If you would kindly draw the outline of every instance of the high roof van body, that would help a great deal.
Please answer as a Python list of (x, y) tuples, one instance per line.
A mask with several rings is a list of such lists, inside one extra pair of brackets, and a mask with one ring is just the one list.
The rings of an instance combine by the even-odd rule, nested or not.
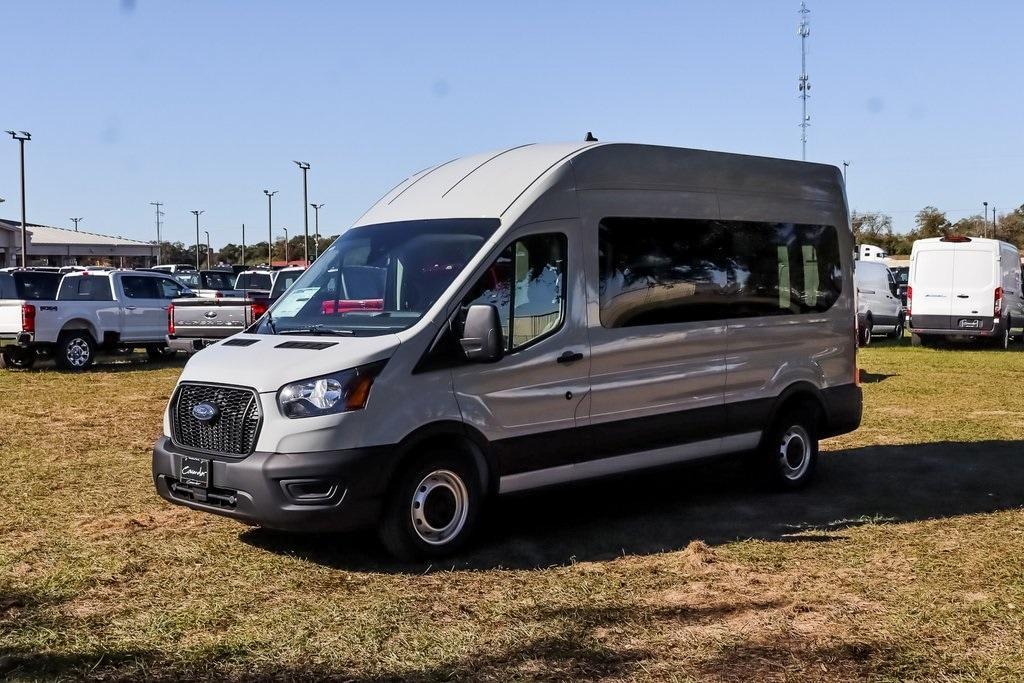
[(1012, 336), (1024, 334), (1024, 294), (1021, 287), (1021, 265), (1019, 251), (1014, 245), (993, 239), (956, 236), (915, 240), (912, 249), (907, 295), (912, 340), (915, 345), (926, 344), (945, 338), (964, 338), (991, 340), (997, 345), (1006, 349)]
[(853, 243), (840, 171), (832, 166), (686, 149), (627, 144), (523, 145), (450, 161), (412, 175), (387, 193), (336, 240), (252, 328), (191, 357), (173, 393), (152, 459), (155, 489), (172, 503), (282, 530), (337, 530), (375, 524), (387, 548), (401, 557), (447, 554), (465, 543), (486, 497), (726, 454), (753, 453), (751, 462), (784, 488), (802, 486), (813, 474), (819, 439), (858, 427), (862, 396), (857, 382)]

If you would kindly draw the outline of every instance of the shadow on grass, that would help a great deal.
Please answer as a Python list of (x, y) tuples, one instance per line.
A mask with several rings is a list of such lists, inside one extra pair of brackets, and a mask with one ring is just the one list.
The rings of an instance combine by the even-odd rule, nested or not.
[[(434, 564), (434, 568), (484, 569), (503, 568), (530, 568), (684, 549), (693, 539), (720, 545), (745, 538), (797, 542), (821, 542), (821, 537), (807, 532), (836, 530), (867, 523), (905, 522), (1024, 507), (1024, 475), (1022, 441), (990, 441), (965, 443), (945, 442), (905, 446), (877, 446), (822, 453), (816, 481), (799, 492), (779, 493), (767, 489), (749, 475), (741, 460), (728, 460), (697, 466), (682, 467), (506, 497), (497, 500), (483, 521), (475, 546), (460, 556)], [(296, 535), (253, 529), (241, 533), (241, 540), (272, 552), (297, 556), (322, 565), (356, 571), (422, 573), (428, 565), (396, 565), (385, 557), (368, 535)]]

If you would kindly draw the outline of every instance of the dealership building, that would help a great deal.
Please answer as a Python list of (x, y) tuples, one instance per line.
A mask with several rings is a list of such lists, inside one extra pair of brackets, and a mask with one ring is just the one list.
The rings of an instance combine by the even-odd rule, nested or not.
[[(28, 223), (28, 263), (35, 266), (104, 265), (123, 267), (149, 266), (155, 262), (157, 248), (155, 244), (119, 237)], [(19, 221), (0, 219), (0, 267), (20, 265), (21, 243), (21, 225)]]

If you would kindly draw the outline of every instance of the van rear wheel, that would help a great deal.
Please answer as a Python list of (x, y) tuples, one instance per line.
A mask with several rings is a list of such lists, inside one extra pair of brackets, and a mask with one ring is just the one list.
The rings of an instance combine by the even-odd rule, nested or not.
[(816, 468), (819, 452), (818, 432), (819, 408), (811, 401), (803, 401), (785, 409), (778, 417), (762, 444), (760, 455), (760, 460), (770, 479), (777, 487), (789, 490), (801, 488), (812, 479)]
[(406, 468), (399, 477), (386, 502), (379, 530), (380, 539), (387, 550), (398, 559), (406, 561), (444, 556), (455, 552), (464, 546), (473, 531), (481, 508), (482, 494), (478, 474), (468, 458), (441, 450), (433, 450)]
[(17, 347), (4, 347), (0, 353), (0, 368), (7, 369), (29, 369), (34, 366), (35, 358), (35, 351), (32, 349), (25, 349)]

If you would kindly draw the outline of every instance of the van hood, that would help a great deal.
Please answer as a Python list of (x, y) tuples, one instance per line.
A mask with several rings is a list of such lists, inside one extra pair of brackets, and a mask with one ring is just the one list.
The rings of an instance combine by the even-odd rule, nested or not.
[[(187, 363), (179, 381), (214, 383), (250, 387), (261, 393), (276, 392), (285, 384), (344, 370), (368, 363), (390, 358), (401, 343), (399, 338), (392, 334), (368, 337), (353, 337), (238, 334), (196, 353)], [(236, 345), (241, 341), (254, 342), (246, 346)]]

